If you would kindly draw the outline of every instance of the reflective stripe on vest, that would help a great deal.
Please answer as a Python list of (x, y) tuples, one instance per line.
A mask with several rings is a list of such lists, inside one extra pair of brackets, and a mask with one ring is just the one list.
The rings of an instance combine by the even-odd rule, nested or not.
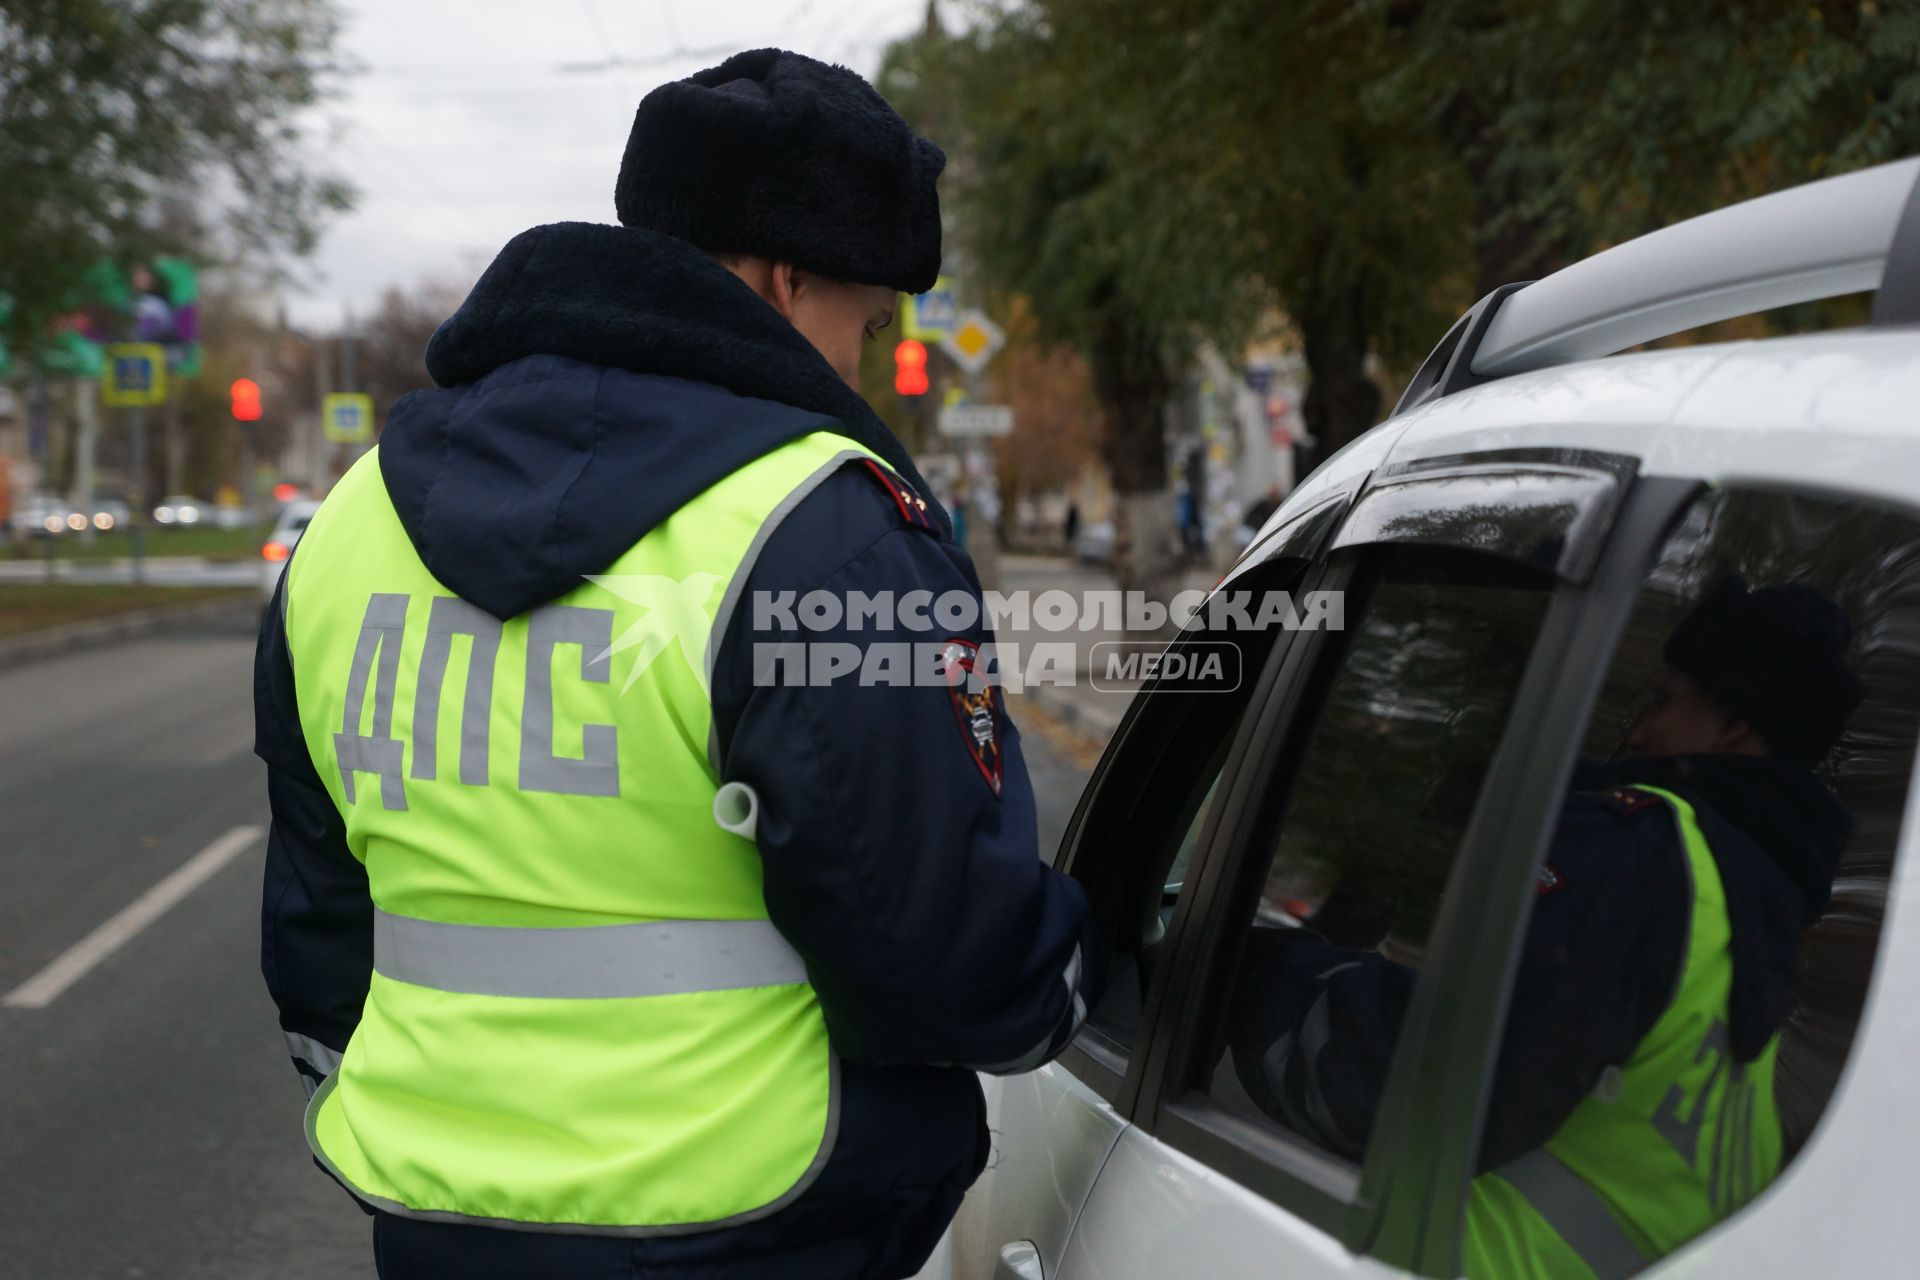
[(1672, 792), (1641, 786), (1670, 807), (1683, 848), (1691, 888), (1690, 923), (1679, 975), (1667, 1007), (1621, 1067), (1606, 1069), (1598, 1088), (1577, 1106), (1545, 1146), (1474, 1180), (1469, 1197), (1466, 1272), (1474, 1280), (1578, 1280), (1585, 1275), (1610, 1280), (1636, 1272), (1719, 1221), (1766, 1187), (1780, 1167), (1781, 1137), (1771, 1088), (1777, 1037), (1751, 1063), (1735, 1064), (1726, 1019), (1732, 977), (1731, 934), (1719, 870), (1691, 806)]
[(417, 919), (376, 911), (374, 923), (374, 970), (387, 978), (440, 991), (530, 999), (618, 999), (787, 985), (807, 981), (804, 962), (769, 920), (684, 920), (567, 928), (523, 928), (465, 925)]
[(783, 516), (844, 463), (872, 456), (839, 435), (817, 431), (753, 460), (691, 499), (599, 574), (526, 615), (502, 621), (452, 596), (423, 565), (383, 486), (376, 448), (348, 471), (306, 530), (285, 582), (286, 627), (308, 752), (345, 825), (347, 849), (364, 863), (374, 906), (374, 970), (359, 1027), (308, 1108), (308, 1137), (317, 1159), (363, 1202), (399, 1216), (546, 1231), (641, 1236), (681, 1234), (765, 1218), (796, 1199), (827, 1163), (838, 1127), (838, 1069), (805, 967), (769, 921), (754, 841), (716, 823), (709, 663), (754, 560)]
[(1595, 1189), (1550, 1151), (1539, 1149), (1522, 1156), (1497, 1170), (1498, 1176), (1511, 1184), (1593, 1273), (1597, 1280), (1623, 1280), (1652, 1262), (1624, 1230)]

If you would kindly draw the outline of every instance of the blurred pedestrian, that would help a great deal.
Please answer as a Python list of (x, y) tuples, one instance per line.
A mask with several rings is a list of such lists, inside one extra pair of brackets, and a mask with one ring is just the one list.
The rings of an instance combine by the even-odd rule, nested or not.
[(1282, 494), (1280, 486), (1276, 483), (1270, 487), (1266, 493), (1249, 504), (1243, 513), (1240, 525), (1234, 530), (1234, 538), (1238, 548), (1244, 548), (1250, 544), (1281, 504)]
[[(1040, 861), (1029, 781), (1001, 693), (976, 668), (987, 624), (924, 634), (912, 612), (801, 629), (794, 599), (980, 597), (972, 567), (907, 453), (855, 391), (862, 346), (890, 323), (899, 292), (930, 289), (940, 268), (939, 152), (849, 70), (762, 49), (652, 91), (638, 108), (615, 192), (620, 225), (543, 225), (511, 241), (426, 349), (436, 387), (394, 406), (381, 441), (335, 488), (301, 539), (262, 628), (255, 699), (273, 816), (265, 884), (263, 967), (296, 1063), (313, 1091), (306, 1129), (319, 1162), (372, 1212), (379, 1274), (400, 1277), (904, 1277), (918, 1271), (990, 1154), (978, 1071), (1027, 1071), (1061, 1051), (1098, 995), (1101, 962), (1082, 890)], [(768, 663), (769, 653), (921, 643), (937, 651), (943, 682), (834, 680)]]
[(1206, 549), (1205, 521), (1206, 467), (1204, 451), (1196, 446), (1187, 454), (1184, 472), (1184, 485), (1178, 501), (1178, 514), (1183, 550), (1190, 557), (1204, 556)]
[(1282, 492), (1279, 484), (1275, 483), (1260, 497), (1254, 500), (1246, 509), (1243, 516), (1243, 524), (1254, 533), (1258, 532), (1278, 509), (1282, 500)]

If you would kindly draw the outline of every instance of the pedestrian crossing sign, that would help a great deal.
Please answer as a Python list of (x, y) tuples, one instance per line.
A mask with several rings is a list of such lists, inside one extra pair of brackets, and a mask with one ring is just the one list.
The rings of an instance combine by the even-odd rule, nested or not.
[(166, 353), (163, 345), (152, 343), (127, 343), (107, 346), (102, 366), (102, 399), (107, 406), (119, 408), (151, 407), (165, 402), (167, 393)]
[(373, 405), (370, 396), (359, 393), (334, 393), (326, 396), (323, 401), (324, 434), (328, 440), (341, 443), (361, 443), (372, 439), (373, 417)]
[(949, 279), (942, 275), (930, 291), (917, 295), (906, 295), (902, 301), (902, 330), (907, 338), (925, 342), (938, 342), (951, 334), (958, 320), (957, 295)]

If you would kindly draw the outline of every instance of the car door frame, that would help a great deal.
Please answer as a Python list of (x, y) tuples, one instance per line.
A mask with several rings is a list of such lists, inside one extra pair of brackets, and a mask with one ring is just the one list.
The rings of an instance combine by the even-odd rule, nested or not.
[[(1643, 581), (1666, 536), (1701, 486), (1692, 480), (1638, 478), (1636, 457), (1606, 455), (1619, 487), (1611, 509), (1584, 545), (1558, 548), (1565, 561), (1456, 859), (1415, 999), (1402, 1031), (1372, 1143), (1359, 1169), (1219, 1110), (1194, 1091), (1172, 1085), (1221, 1017), (1234, 909), (1245, 901), (1243, 881), (1266, 860), (1257, 833), (1271, 788), (1290, 784), (1328, 684), (1339, 669), (1343, 639), (1324, 632), (1301, 632), (1275, 647), (1221, 776), (1222, 798), (1209, 814), (1142, 1015), (1142, 1036), (1130, 1063), (1120, 1104), (1133, 1122), (1354, 1248), (1421, 1275), (1458, 1275), (1465, 1202), (1533, 882), (1592, 707)], [(1365, 502), (1390, 487), (1555, 466), (1592, 467), (1599, 454), (1509, 449), (1426, 460), (1380, 473), (1341, 516), (1340, 534), (1355, 524)], [(1352, 587), (1357, 565), (1328, 565), (1318, 557), (1300, 587), (1325, 590)], [(1420, 539), (1385, 537), (1377, 520), (1367, 547)], [(1190, 991), (1201, 998), (1173, 1001), (1170, 993)]]
[[(1363, 472), (1279, 524), (1249, 548), (1221, 581), (1220, 588), (1259, 573), (1263, 567), (1298, 561), (1302, 569), (1295, 590), (1307, 589), (1319, 576), (1319, 561), (1369, 476)], [(1143, 767), (1133, 744), (1157, 727), (1151, 723), (1160, 713), (1155, 691), (1150, 686), (1133, 699), (1088, 782), (1062, 839), (1057, 868), (1066, 874), (1086, 878), (1088, 857), (1084, 839), (1090, 815), (1100, 806), (1102, 796), (1153, 770)], [(1141, 1036), (1131, 1051), (1120, 1054), (1096, 1027), (1084, 1026), (1057, 1061), (1132, 1122), (1152, 1027), (1166, 986), (1157, 979), (1144, 994), (1140, 1016)], [(1311, 633), (1299, 632), (1276, 643), (1257, 673), (1242, 673), (1254, 683), (1218, 781), (1224, 786), (1246, 752), (1248, 731), (1258, 709), (1269, 701), (1291, 642)], [(1184, 891), (1168, 924), (1164, 945), (1167, 956), (1176, 955), (1189, 912)], [(1217, 822), (1217, 806), (1212, 807), (1195, 845), (1189, 874), (1199, 866)]]

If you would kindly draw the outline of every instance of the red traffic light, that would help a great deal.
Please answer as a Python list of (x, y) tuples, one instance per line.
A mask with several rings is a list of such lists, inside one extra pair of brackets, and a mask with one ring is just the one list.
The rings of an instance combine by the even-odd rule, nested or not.
[(930, 386), (926, 369), (928, 356), (926, 348), (920, 341), (908, 339), (899, 343), (895, 348), (896, 373), (894, 385), (897, 395), (914, 396), (926, 394)]
[(251, 379), (242, 378), (233, 382), (230, 387), (232, 416), (238, 421), (245, 422), (258, 421), (262, 415), (260, 386)]
[(275, 485), (272, 492), (273, 500), (282, 503), (289, 503), (299, 496), (299, 487), (286, 481)]

